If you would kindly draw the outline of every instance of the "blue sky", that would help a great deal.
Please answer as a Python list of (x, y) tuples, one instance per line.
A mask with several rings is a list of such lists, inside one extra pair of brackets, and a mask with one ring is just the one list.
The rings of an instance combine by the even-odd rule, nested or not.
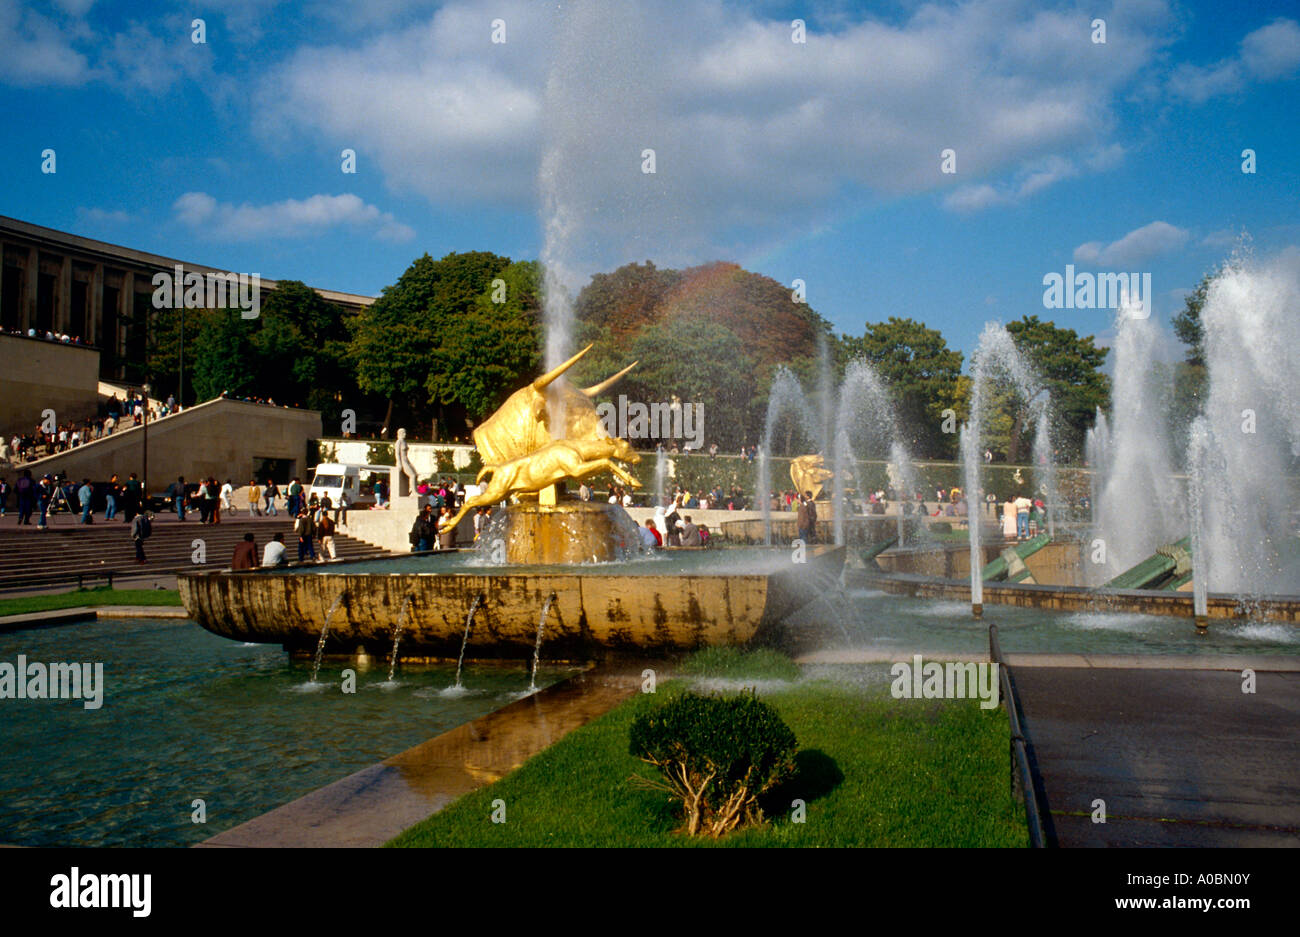
[[(1300, 70), (1300, 17), (1294, 3), (1036, 3), (995, 0), (924, 4), (646, 2), (622, 9), (514, 0), (426, 4), (388, 0), (232, 0), (216, 5), (63, 0), (36, 4), (0, 0), (0, 115), (7, 132), (0, 154), (0, 214), (196, 262), (371, 295), (392, 282), (418, 254), (484, 249), (520, 258), (552, 257), (575, 288), (592, 272), (637, 259), (674, 267), (727, 258), (786, 283), (804, 279), (810, 303), (840, 331), (860, 335), (865, 322), (902, 314), (928, 322), (968, 355), (985, 321), (1036, 314), (1106, 339), (1109, 310), (1044, 310), (1042, 277), (1073, 262), (1082, 270), (1151, 272), (1156, 318), (1167, 322), (1200, 275), (1229, 256), (1245, 234), (1257, 256), (1300, 244), (1297, 108)], [(357, 151), (357, 173), (341, 173), (342, 149)], [(57, 173), (40, 172), (44, 149), (56, 150)], [(956, 150), (956, 173), (941, 172), (941, 151)], [(193, 17), (204, 17), (206, 43), (192, 42)], [(1256, 173), (1242, 173), (1242, 150), (1256, 151)], [(546, 241), (546, 205), (563, 213)], [(806, 43), (792, 42), (794, 18), (806, 21)], [(1093, 42), (1093, 19), (1106, 20), (1106, 43)], [(644, 148), (656, 150), (655, 174), (643, 172)], [(505, 43), (490, 41), (496, 19), (504, 21)]]

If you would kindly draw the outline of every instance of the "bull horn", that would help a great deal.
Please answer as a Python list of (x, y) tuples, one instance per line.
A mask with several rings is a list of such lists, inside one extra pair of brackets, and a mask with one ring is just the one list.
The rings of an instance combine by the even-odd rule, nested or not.
[(632, 364), (604, 381), (590, 387), (583, 389), (582, 393), (589, 398), (593, 398), (608, 389), (633, 369), (640, 362), (633, 362)]
[(551, 383), (586, 354), (594, 346), (590, 344), (559, 366), (536, 379), (531, 383), (534, 390), (541, 392)]

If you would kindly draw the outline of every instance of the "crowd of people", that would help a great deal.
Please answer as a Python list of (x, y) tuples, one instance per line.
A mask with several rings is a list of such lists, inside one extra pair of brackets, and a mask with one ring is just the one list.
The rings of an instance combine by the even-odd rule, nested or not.
[(112, 435), (116, 431), (141, 425), (147, 404), (149, 408), (149, 419), (154, 422), (180, 410), (173, 397), (169, 396), (165, 402), (147, 402), (143, 394), (132, 390), (101, 403), (102, 414), (80, 420), (60, 422), (53, 426), (39, 424), (29, 433), (15, 433), (6, 440), (0, 437), (0, 464), (20, 464), (71, 450), (92, 441)]
[(90, 347), (90, 343), (82, 340), (80, 336), (73, 336), (66, 333), (61, 333), (50, 330), (38, 330), (33, 327), (24, 331), (20, 329), (4, 330), (4, 334), (64, 344)]

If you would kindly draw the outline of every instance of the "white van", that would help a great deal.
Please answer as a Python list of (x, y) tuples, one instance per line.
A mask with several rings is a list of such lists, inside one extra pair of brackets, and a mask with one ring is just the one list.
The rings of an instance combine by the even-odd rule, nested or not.
[(376, 465), (357, 465), (333, 463), (321, 463), (314, 468), (314, 476), (304, 495), (310, 497), (314, 492), (320, 499), (328, 495), (335, 506), (339, 505), (341, 494), (346, 493), (349, 506), (373, 503), (374, 499), (372, 493), (362, 497), (361, 493), (363, 482), (368, 486), (373, 483), (375, 476), (382, 476), (386, 482), (391, 467)]

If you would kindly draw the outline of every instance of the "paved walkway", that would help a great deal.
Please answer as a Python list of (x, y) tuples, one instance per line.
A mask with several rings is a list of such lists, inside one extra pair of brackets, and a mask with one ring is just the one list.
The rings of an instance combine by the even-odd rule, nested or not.
[[(1026, 729), (1059, 846), (1300, 846), (1300, 673), (1265, 670), (1269, 660), (1256, 660), (1256, 693), (1242, 693), (1244, 662), (1226, 670), (1013, 666), (1012, 674), (1022, 701)], [(1093, 801), (1105, 801), (1106, 823), (1092, 822)]]

